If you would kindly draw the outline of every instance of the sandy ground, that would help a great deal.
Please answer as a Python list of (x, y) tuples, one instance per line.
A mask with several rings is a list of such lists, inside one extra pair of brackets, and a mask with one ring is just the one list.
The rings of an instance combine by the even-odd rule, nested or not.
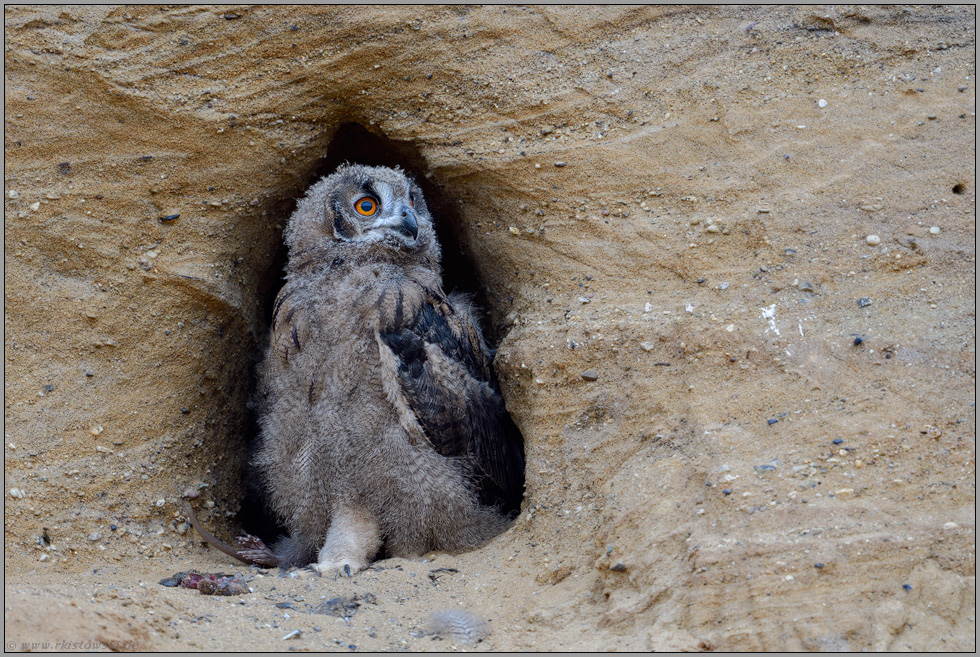
[[(7, 7), (5, 11), (4, 266), (5, 649), (310, 650), (975, 650), (975, 181), (975, 11), (974, 7), (558, 8)], [(402, 165), (420, 177), (441, 221), (448, 286), (472, 290), (485, 307), (507, 405), (527, 441), (527, 492), (521, 516), (509, 531), (474, 553), (384, 561), (349, 580), (244, 568), (201, 544), (181, 514), (187, 496), (210, 529), (226, 539), (259, 520), (246, 495), (249, 376), (261, 352), (271, 300), (280, 282), (282, 225), (304, 188), (344, 159)], [(474, 646), (426, 634), (430, 613), (462, 607), (489, 622), (490, 635)], [(223, 599), (158, 583), (187, 570), (244, 574), (250, 592)]]

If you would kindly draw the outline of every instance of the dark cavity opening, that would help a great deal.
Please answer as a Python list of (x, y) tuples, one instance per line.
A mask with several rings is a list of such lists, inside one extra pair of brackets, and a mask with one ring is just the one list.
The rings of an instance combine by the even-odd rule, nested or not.
[[(341, 124), (331, 139), (317, 167), (302, 187), (295, 190), (296, 198), (302, 197), (306, 190), (322, 178), (333, 173), (339, 165), (347, 163), (377, 166), (398, 167), (414, 178), (422, 190), (435, 222), (442, 253), (443, 285), (446, 292), (458, 291), (473, 295), (474, 302), (481, 311), (481, 325), (488, 344), (495, 349), (499, 335), (487, 316), (489, 309), (488, 299), (481, 286), (477, 272), (465, 247), (460, 229), (461, 221), (450, 192), (433, 183), (427, 163), (417, 148), (409, 142), (393, 140), (371, 131), (356, 122)], [(285, 529), (277, 524), (272, 513), (265, 505), (265, 495), (256, 476), (245, 476), (245, 491), (238, 519), (244, 531), (256, 535), (269, 542), (284, 534)], [(272, 283), (262, 291), (264, 315), (262, 325), (268, 327), (276, 295), (285, 282), (284, 269), (289, 256), (286, 246), (280, 243), (269, 278)], [(258, 445), (258, 424), (254, 414), (249, 418), (246, 440), (247, 455), (250, 459)], [(276, 218), (284, 227), (295, 207), (295, 200), (286, 199), (272, 210), (280, 214)], [(268, 334), (258, 337), (263, 351), (268, 342)], [(252, 391), (255, 382), (253, 369)], [(249, 465), (245, 472), (252, 472)]]
[(955, 194), (964, 194), (966, 190), (966, 186), (961, 183), (956, 183), (952, 188), (952, 192)]

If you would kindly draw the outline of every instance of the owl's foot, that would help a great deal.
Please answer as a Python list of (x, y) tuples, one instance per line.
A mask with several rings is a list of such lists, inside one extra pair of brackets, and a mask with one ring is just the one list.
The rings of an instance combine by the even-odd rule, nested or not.
[(239, 549), (237, 553), (240, 557), (250, 563), (269, 568), (279, 566), (281, 561), (280, 557), (276, 554), (259, 538), (248, 534), (237, 538)]
[(373, 515), (362, 510), (340, 508), (335, 511), (324, 543), (319, 553), (317, 563), (310, 566), (322, 575), (335, 572), (344, 577), (349, 577), (366, 568), (370, 561), (374, 557), (381, 545), (379, 526)]
[(325, 575), (335, 574), (336, 576), (349, 578), (365, 568), (367, 564), (359, 563), (352, 563), (348, 560), (342, 560), (339, 562), (322, 562), (310, 565), (310, 568), (322, 576)]

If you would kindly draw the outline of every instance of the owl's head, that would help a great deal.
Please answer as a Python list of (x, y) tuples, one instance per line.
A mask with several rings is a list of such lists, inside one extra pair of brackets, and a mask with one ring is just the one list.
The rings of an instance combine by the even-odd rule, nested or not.
[(438, 260), (439, 250), (432, 219), (420, 188), (398, 168), (343, 165), (331, 175), (321, 180), (308, 190), (306, 197), (300, 200), (285, 232), (285, 238), (293, 253), (330, 242), (337, 246), (371, 246), (387, 250), (421, 255)]

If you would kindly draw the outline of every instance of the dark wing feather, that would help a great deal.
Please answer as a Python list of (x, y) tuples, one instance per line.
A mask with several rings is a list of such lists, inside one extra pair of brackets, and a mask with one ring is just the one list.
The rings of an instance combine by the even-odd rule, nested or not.
[[(465, 314), (457, 312), (440, 291), (420, 290), (412, 283), (408, 283), (415, 289), (401, 290), (388, 296), (397, 301), (392, 312), (380, 314), (392, 320), (381, 328), (381, 338), (397, 357), (399, 382), (402, 390), (430, 442), (439, 454), (449, 457), (466, 457), (473, 464), (482, 502), (501, 507), (508, 511), (518, 509), (523, 495), (524, 473), (523, 439), (506, 411), (492, 363), (478, 331)], [(430, 355), (434, 348), (452, 364)]]

